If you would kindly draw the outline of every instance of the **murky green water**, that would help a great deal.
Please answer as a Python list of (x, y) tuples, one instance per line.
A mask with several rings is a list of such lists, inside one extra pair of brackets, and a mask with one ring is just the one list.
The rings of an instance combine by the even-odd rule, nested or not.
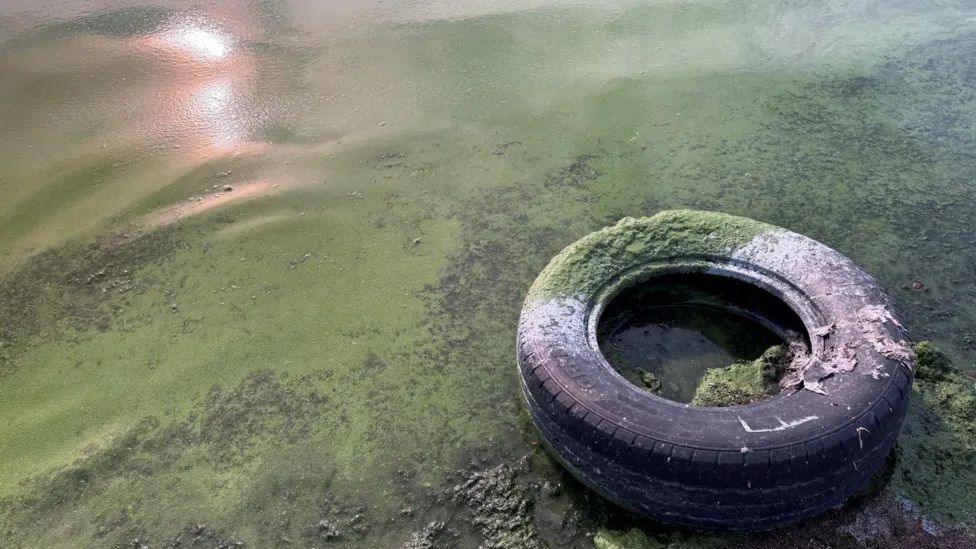
[[(465, 494), (443, 495), (475, 469), (531, 456), (530, 473), (552, 483), (559, 473), (537, 448), (517, 399), (513, 339), (521, 298), (537, 272), (563, 245), (618, 218), (676, 207), (714, 209), (772, 222), (819, 239), (853, 257), (891, 289), (918, 339), (933, 338), (966, 368), (976, 360), (976, 131), (976, 7), (966, 2), (702, 2), (350, 1), (86, 2), (38, 3), (16, 0), (0, 5), (0, 497), (0, 534), (13, 546), (112, 546), (138, 538), (153, 547), (197, 538), (242, 540), (252, 546), (395, 547), (433, 521), (447, 521), (447, 546), (477, 546), (487, 535), (464, 513), (486, 513)], [(588, 546), (591, 531), (614, 515), (569, 487), (537, 506), (538, 537), (553, 547)]]
[[(609, 364), (626, 379), (644, 389), (653, 389), (657, 385), (646, 380), (649, 373), (660, 382), (660, 396), (680, 402), (691, 402), (697, 387), (708, 369), (726, 367), (736, 362), (750, 362), (758, 358), (771, 346), (784, 343), (787, 330), (793, 330), (795, 340), (806, 338), (801, 322), (789, 315), (791, 323), (772, 319), (769, 302), (780, 305), (780, 316), (787, 307), (770, 295), (743, 284), (715, 277), (686, 275), (655, 278), (632, 287), (613, 298), (599, 319), (597, 334), (598, 345)], [(767, 316), (765, 322), (752, 314)]]
[[(646, 386), (641, 377), (642, 372), (650, 372), (662, 382), (662, 397), (681, 402), (690, 402), (703, 375), (709, 368), (722, 368), (737, 362), (755, 360), (769, 347), (778, 343), (777, 338), (760, 325), (740, 316), (724, 314), (722, 310), (689, 306), (663, 306), (645, 309), (639, 318), (622, 319), (601, 344), (601, 349), (611, 365), (628, 380), (638, 386)], [(710, 333), (714, 327), (719, 334)]]

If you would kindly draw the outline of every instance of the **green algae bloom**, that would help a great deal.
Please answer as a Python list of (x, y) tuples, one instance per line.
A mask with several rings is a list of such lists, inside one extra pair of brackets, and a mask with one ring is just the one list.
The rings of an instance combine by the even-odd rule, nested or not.
[(916, 353), (916, 377), (919, 380), (930, 381), (936, 381), (945, 380), (953, 371), (953, 367), (950, 360), (930, 341), (921, 341), (914, 345), (914, 349)]
[(529, 290), (529, 299), (539, 300), (578, 295), (592, 295), (610, 277), (646, 263), (664, 259), (681, 257), (692, 258), (703, 256), (728, 253), (746, 244), (763, 231), (775, 230), (773, 226), (750, 219), (720, 213), (689, 210), (668, 210), (646, 218), (623, 217), (617, 224), (592, 233), (566, 248), (549, 263)]
[(976, 385), (956, 368), (940, 349), (931, 342), (923, 341), (915, 345), (918, 361), (916, 377), (907, 417), (897, 447), (897, 465), (891, 482), (902, 495), (918, 505), (922, 512), (937, 520), (959, 524), (970, 529), (976, 527), (972, 514), (976, 489)]
[[(430, 501), (457, 482), (454, 471), (476, 458), (490, 467), (522, 457), (533, 435), (519, 414), (511, 365), (512, 333), (525, 291), (548, 260), (569, 242), (625, 216), (647, 216), (668, 208), (714, 209), (764, 219), (826, 242), (860, 263), (892, 290), (917, 336), (933, 338), (960, 364), (972, 364), (975, 309), (968, 306), (976, 251), (968, 227), (976, 197), (971, 143), (976, 120), (972, 66), (976, 51), (972, 7), (960, 4), (762, 3), (451, 3), (451, 10), (358, 7), (318, 18), (289, 0), (214, 11), (203, 6), (60, 8), (53, 3), (3, 3), (5, 114), (0, 189), (0, 534), (4, 547), (103, 547), (171, 544), (273, 546), (395, 547), (447, 514)], [(976, 468), (963, 425), (941, 421), (937, 388), (966, 388), (956, 376), (949, 385), (921, 380), (900, 445), (903, 467), (892, 482), (930, 512), (972, 518)], [(566, 487), (561, 497), (543, 500), (535, 514), (553, 548), (584, 549), (600, 526), (626, 530), (637, 520), (604, 514), (598, 500)], [(225, 181), (234, 184), (233, 201), (114, 247), (89, 247), (143, 222), (147, 211), (182, 205)], [(177, 61), (189, 53), (154, 45), (184, 23), (227, 36), (231, 54), (213, 65)], [(341, 541), (326, 544), (319, 521), (345, 526), (363, 505), (372, 527), (362, 539), (350, 526)], [(457, 519), (440, 546), (476, 546), (486, 541)], [(787, 541), (841, 546), (818, 523)], [(273, 180), (271, 194), (237, 198), (243, 180)], [(920, 275), (931, 293), (898, 288)]]

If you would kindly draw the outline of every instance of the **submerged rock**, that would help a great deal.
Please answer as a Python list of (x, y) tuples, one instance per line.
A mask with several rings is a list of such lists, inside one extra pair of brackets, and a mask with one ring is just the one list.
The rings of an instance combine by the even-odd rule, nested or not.
[(328, 541), (334, 540), (341, 537), (341, 533), (336, 526), (326, 519), (322, 519), (317, 523), (313, 527), (317, 536), (322, 539)]
[(639, 377), (646, 390), (652, 394), (661, 395), (663, 391), (663, 386), (661, 381), (651, 372), (643, 369), (639, 371)]

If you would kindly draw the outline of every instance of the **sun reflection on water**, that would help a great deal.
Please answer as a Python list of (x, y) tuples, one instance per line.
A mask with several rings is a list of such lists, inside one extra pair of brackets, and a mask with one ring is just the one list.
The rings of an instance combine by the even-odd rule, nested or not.
[(233, 145), (239, 137), (235, 121), (236, 117), (234, 101), (234, 88), (232, 82), (224, 78), (207, 83), (196, 91), (193, 98), (194, 106), (192, 110), (198, 119), (208, 127), (212, 140), (212, 146), (222, 148)]
[(222, 34), (214, 30), (204, 28), (194, 23), (180, 23), (167, 30), (163, 36), (163, 40), (174, 46), (200, 58), (213, 60), (225, 58), (231, 51), (230, 40)]
[(254, 59), (245, 52), (238, 51), (237, 45), (240, 40), (231, 27), (223, 27), (199, 15), (176, 20), (147, 36), (133, 40), (151, 54), (146, 58), (156, 62), (157, 81), (161, 87), (159, 107), (151, 110), (154, 122), (151, 126), (158, 129), (163, 139), (175, 141), (186, 155), (190, 150), (205, 156), (237, 147), (245, 136), (248, 123), (247, 105), (242, 104), (254, 73)]
[(232, 90), (231, 84), (227, 81), (219, 80), (205, 86), (198, 91), (196, 97), (205, 114), (213, 116), (219, 115), (223, 111), (230, 105)]

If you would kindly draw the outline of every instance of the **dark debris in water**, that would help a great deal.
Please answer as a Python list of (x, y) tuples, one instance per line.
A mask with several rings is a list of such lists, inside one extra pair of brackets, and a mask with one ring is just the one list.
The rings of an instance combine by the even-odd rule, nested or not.
[(513, 465), (502, 464), (490, 469), (471, 473), (465, 481), (453, 489), (452, 500), (467, 504), (472, 511), (472, 521), (480, 527), (484, 538), (484, 547), (491, 549), (504, 549), (518, 547), (528, 549), (539, 549), (546, 546), (540, 541), (533, 517), (533, 502), (531, 486), (518, 482), (518, 474), (525, 471), (528, 463), (526, 458)]
[(235, 388), (229, 391), (214, 387), (207, 396), (203, 406), (203, 411), (195, 427), (194, 440), (210, 444), (218, 455), (229, 458), (232, 452), (243, 453), (247, 448), (248, 443), (254, 436), (271, 437), (283, 442), (293, 442), (307, 437), (314, 424), (314, 418), (323, 413), (329, 401), (327, 397), (316, 392), (311, 386), (310, 377), (304, 377), (289, 384), (283, 383), (275, 373), (269, 370), (259, 370), (250, 374)]
[(119, 233), (86, 246), (66, 246), (41, 253), (29, 259), (19, 269), (0, 277), (0, 375), (10, 372), (17, 352), (32, 341), (39, 339), (54, 340), (76, 336), (92, 329), (105, 330), (115, 327), (128, 302), (128, 296), (144, 292), (155, 282), (142, 271), (148, 265), (157, 264), (184, 246), (177, 229), (164, 229), (149, 233), (135, 231)]
[(600, 177), (601, 173), (593, 165), (593, 161), (598, 158), (595, 154), (582, 154), (566, 166), (547, 175), (544, 180), (545, 187), (579, 187)]
[(165, 541), (162, 545), (166, 547), (178, 548), (235, 549), (246, 547), (245, 543), (234, 537), (225, 534), (204, 523), (189, 525), (180, 533)]
[(408, 541), (404, 544), (402, 549), (440, 549), (450, 547), (448, 535), (445, 531), (446, 523), (439, 521), (431, 521), (421, 530), (412, 534)]
[[(66, 468), (32, 481), (28, 495), (0, 500), (0, 526), (6, 526), (11, 532), (28, 532), (52, 526), (47, 522), (61, 515), (56, 510), (69, 510), (81, 505), (122, 481), (136, 487), (151, 477), (177, 469), (187, 454), (204, 448), (211, 466), (217, 469), (241, 463), (251, 445), (257, 443), (276, 445), (296, 444), (307, 438), (319, 418), (328, 413), (327, 399), (314, 388), (311, 375), (286, 380), (268, 370), (258, 370), (250, 374), (234, 388), (226, 390), (215, 387), (207, 396), (197, 412), (183, 420), (167, 422), (148, 416), (125, 434)], [(123, 507), (120, 511), (103, 515), (96, 520), (94, 536), (102, 540), (146, 538), (132, 520), (130, 511), (151, 503), (135, 500), (134, 507)], [(363, 512), (342, 514), (343, 528), (352, 533), (366, 527)], [(203, 540), (219, 538), (213, 529), (205, 528), (198, 531), (188, 531), (172, 539)], [(270, 484), (259, 476), (256, 484), (261, 490), (259, 497), (266, 498), (276, 490), (285, 490), (277, 479)], [(315, 482), (305, 481), (295, 487), (297, 491), (318, 489), (329, 477), (322, 473), (322, 479)], [(218, 547), (208, 542), (189, 547)], [(264, 519), (256, 515), (256, 523)]]

